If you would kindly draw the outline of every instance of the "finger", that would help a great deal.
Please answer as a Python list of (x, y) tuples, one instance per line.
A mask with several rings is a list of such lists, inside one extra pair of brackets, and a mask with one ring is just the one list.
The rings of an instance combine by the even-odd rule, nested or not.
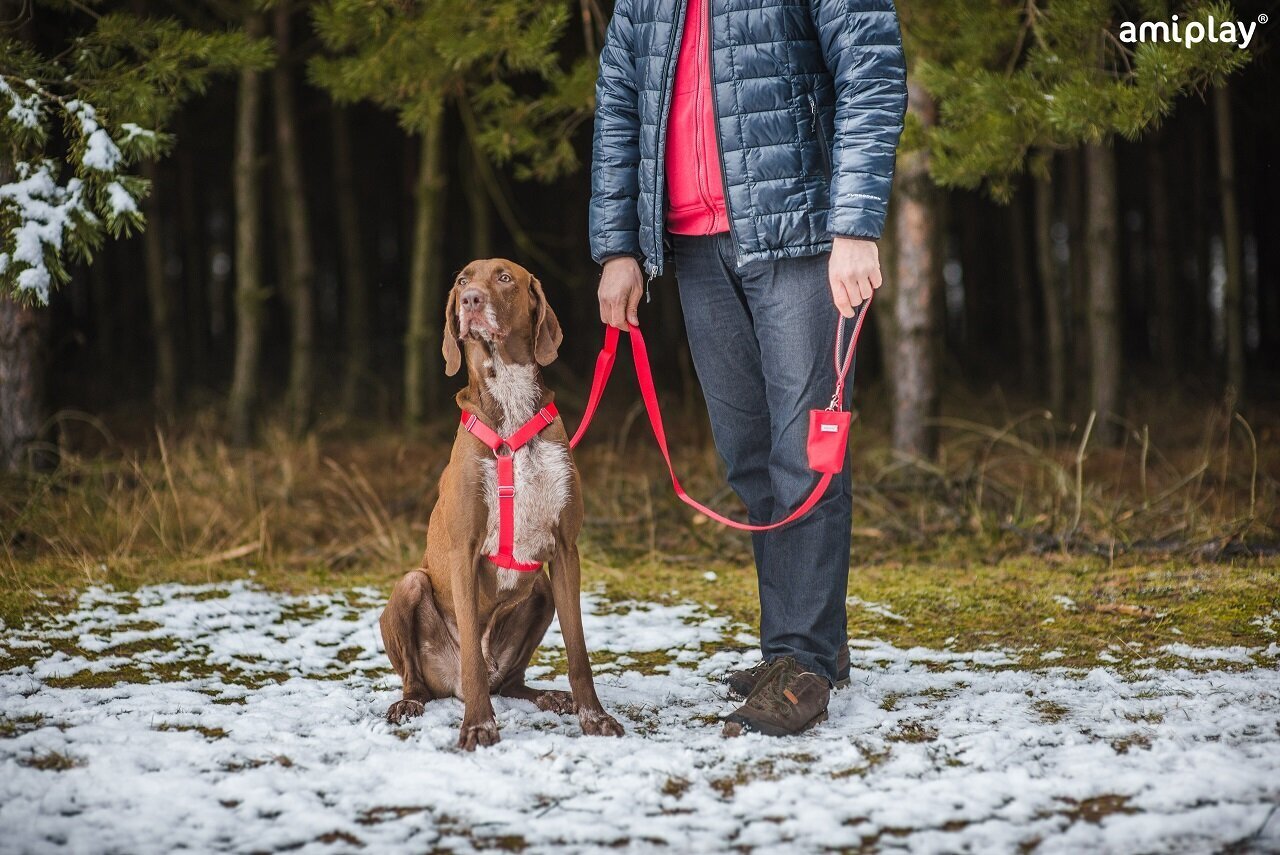
[(849, 318), (853, 317), (853, 304), (850, 300), (849, 292), (844, 283), (838, 280), (832, 280), (830, 285), (833, 301), (835, 306), (842, 316)]
[(611, 324), (612, 313), (609, 300), (602, 295), (599, 299), (599, 312), (602, 323), (607, 324)]
[(612, 325), (623, 331), (628, 331), (629, 327), (626, 320), (626, 313), (625, 306), (621, 300), (615, 300), (611, 306), (611, 311)]
[(630, 324), (639, 325), (638, 314), (638, 308), (641, 298), (643, 289), (640, 287), (633, 287), (628, 294), (626, 308), (626, 319)]
[(873, 271), (870, 279), (873, 289), (879, 289), (883, 283), (883, 277), (881, 269), (877, 266)]
[[(856, 310), (863, 302), (861, 291), (855, 279), (850, 279), (846, 286), (848, 293), (850, 305)], [(847, 317), (852, 318), (855, 312), (851, 312)]]
[(863, 300), (871, 300), (873, 293), (873, 287), (869, 277), (864, 278), (860, 277), (857, 281), (857, 286)]

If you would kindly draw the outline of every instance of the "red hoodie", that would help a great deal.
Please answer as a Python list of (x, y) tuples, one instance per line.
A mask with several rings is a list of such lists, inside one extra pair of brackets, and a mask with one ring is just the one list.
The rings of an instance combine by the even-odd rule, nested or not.
[(665, 157), (667, 196), (667, 228), (673, 233), (685, 235), (712, 235), (728, 230), (721, 166), (715, 124), (710, 65), (708, 0), (688, 0), (687, 14), (678, 54), (673, 97), (670, 110)]

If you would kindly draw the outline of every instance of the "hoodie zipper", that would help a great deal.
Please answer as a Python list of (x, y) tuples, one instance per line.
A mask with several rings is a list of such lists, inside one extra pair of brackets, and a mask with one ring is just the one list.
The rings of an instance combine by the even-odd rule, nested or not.
[(815, 140), (820, 150), (827, 179), (831, 178), (832, 170), (830, 156), (824, 136), (821, 131), (819, 114), (815, 98), (810, 94), (808, 98), (811, 114), (813, 131)]

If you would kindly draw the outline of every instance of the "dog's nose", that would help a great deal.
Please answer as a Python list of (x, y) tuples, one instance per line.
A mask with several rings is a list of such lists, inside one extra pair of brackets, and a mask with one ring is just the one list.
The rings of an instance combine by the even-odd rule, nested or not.
[(477, 311), (483, 309), (486, 302), (486, 298), (484, 293), (477, 289), (468, 289), (462, 293), (459, 299), (460, 304), (463, 310), (470, 311)]

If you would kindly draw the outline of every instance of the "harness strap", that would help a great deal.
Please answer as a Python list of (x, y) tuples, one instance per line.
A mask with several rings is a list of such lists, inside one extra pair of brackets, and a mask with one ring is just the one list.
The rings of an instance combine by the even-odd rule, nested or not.
[(494, 451), (497, 487), (498, 517), (498, 536), (497, 551), (486, 557), (497, 566), (520, 572), (534, 572), (542, 568), (539, 562), (520, 562), (514, 558), (514, 499), (515, 495), (514, 454), (553, 422), (560, 415), (554, 403), (549, 403), (509, 436), (504, 438), (480, 419), (477, 414), (464, 411), (461, 416), (461, 426)]

